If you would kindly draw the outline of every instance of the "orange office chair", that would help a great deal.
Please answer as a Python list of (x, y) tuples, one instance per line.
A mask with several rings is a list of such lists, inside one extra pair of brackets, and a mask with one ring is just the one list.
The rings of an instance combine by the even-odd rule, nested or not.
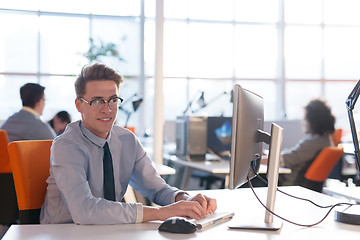
[[(337, 179), (343, 181), (344, 179), (344, 177), (342, 173), (343, 163), (342, 158), (333, 168), (329, 176), (329, 178)], [(339, 129), (335, 129), (334, 133), (331, 135), (334, 146), (338, 146), (342, 141), (342, 130), (340, 127)]]
[(339, 143), (341, 143), (342, 135), (342, 129), (335, 129), (334, 133), (332, 134), (332, 138), (334, 145), (334, 146), (338, 146)]
[(8, 145), (15, 186), (19, 209), (20, 224), (30, 224), (39, 223), (40, 210), (45, 198), (45, 196), (47, 185), (46, 180), (49, 176), (50, 162), (50, 148), (52, 144), (52, 140), (32, 140), (30, 141), (18, 141), (12, 142)]
[(8, 147), (9, 141), (8, 136), (5, 130), (0, 129), (0, 142), (1, 146), (0, 151), (0, 173), (12, 173), (10, 162), (9, 154), (8, 151)]
[(313, 190), (318, 192), (322, 192), (324, 182), (328, 177), (333, 168), (336, 164), (341, 158), (343, 154), (343, 147), (332, 146), (331, 147), (327, 147), (322, 150), (311, 164), (307, 170), (305, 174), (305, 180), (302, 186)]
[(0, 129), (0, 192), (1, 196), (0, 199), (0, 224), (5, 225), (10, 225), (13, 223), (15, 223), (18, 218), (18, 208), (16, 195), (13, 177), (10, 163), (10, 159), (8, 149), (9, 140), (6, 131)]

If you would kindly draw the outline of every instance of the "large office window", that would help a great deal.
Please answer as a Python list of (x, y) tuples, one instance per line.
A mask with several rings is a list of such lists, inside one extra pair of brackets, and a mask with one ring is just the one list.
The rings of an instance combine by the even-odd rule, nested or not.
[[(215, 116), (221, 115), (230, 116), (232, 109), (229, 94), (234, 83), (239, 83), (244, 87), (263, 96), (265, 103), (265, 119), (272, 120), (283, 118), (298, 119), (302, 117), (302, 107), (312, 98), (325, 98), (332, 107), (337, 118), (339, 127), (347, 127), (347, 122), (344, 101), (359, 77), (360, 31), (360, 18), (356, 11), (360, 6), (359, 1), (353, 0), (164, 0), (164, 120), (173, 120), (184, 111), (189, 102), (193, 100), (191, 114)], [(82, 66), (89, 61), (81, 55), (89, 49), (89, 38), (93, 38), (95, 42), (116, 43), (124, 62), (108, 57), (100, 59), (115, 68), (127, 78), (119, 94), (130, 102), (133, 94), (145, 98), (140, 109), (130, 117), (130, 123), (142, 131), (146, 129), (153, 130), (153, 111), (155, 55), (155, 0), (106, 0), (100, 2), (86, 0), (68, 1), (2, 0), (0, 4), (0, 83), (0, 119), (5, 119), (20, 108), (19, 87), (27, 82), (38, 82), (46, 87), (47, 102), (43, 117), (48, 120), (59, 110), (68, 110), (75, 120), (80, 117), (74, 106), (73, 83)], [(196, 100), (203, 94), (207, 106), (201, 109)], [(119, 111), (117, 124), (124, 125), (126, 115)], [(127, 103), (124, 107), (131, 111), (131, 104)]]
[[(20, 108), (21, 104), (19, 93), (19, 88), (27, 82), (37, 82), (46, 87), (46, 105), (43, 116), (44, 120), (51, 119), (56, 112), (63, 110), (69, 111), (75, 121), (81, 116), (76, 110), (74, 104), (75, 97), (74, 82), (82, 67), (90, 61), (82, 55), (88, 51), (91, 37), (96, 45), (111, 43), (117, 44), (119, 52), (124, 61), (120, 61), (110, 57), (102, 57), (101, 61), (110, 65), (128, 78), (121, 90), (121, 95), (125, 99), (139, 91), (139, 78), (141, 61), (140, 50), (140, 1), (120, 1), (108, 0), (101, 2), (101, 6), (94, 1), (77, 1), (67, 4), (63, 1), (1, 1), (0, 6), (0, 21), (3, 30), (0, 34), (0, 90), (1, 108), (0, 119), (4, 120)], [(119, 125), (123, 125), (126, 116), (123, 112), (119, 112)], [(131, 120), (135, 125), (136, 117), (132, 116)], [(123, 108), (131, 107), (127, 105)]]
[[(310, 99), (317, 98), (327, 99), (337, 117), (338, 127), (348, 127), (345, 105), (345, 100), (360, 75), (358, 58), (360, 48), (358, 44), (360, 31), (359, 16), (353, 11), (360, 6), (359, 1), (321, 0), (244, 0), (224, 1), (218, 0), (204, 1), (200, 0), (184, 1), (165, 0), (164, 74), (167, 82), (173, 81), (173, 87), (178, 88), (187, 81), (187, 102), (180, 99), (174, 102), (171, 119), (175, 114), (174, 109), (178, 109), (177, 114), (181, 113), (191, 99), (202, 91), (210, 103), (207, 107), (196, 113), (214, 115), (231, 115), (231, 105), (225, 95), (212, 102), (223, 91), (230, 91), (233, 83), (237, 83), (263, 96), (265, 103), (265, 119), (272, 120), (281, 118), (294, 119), (301, 119), (303, 115), (303, 108)], [(176, 94), (171, 91), (171, 83), (165, 86), (165, 92), (170, 92), (169, 96), (164, 96), (167, 103)], [(192, 106), (197, 107), (195, 102)]]

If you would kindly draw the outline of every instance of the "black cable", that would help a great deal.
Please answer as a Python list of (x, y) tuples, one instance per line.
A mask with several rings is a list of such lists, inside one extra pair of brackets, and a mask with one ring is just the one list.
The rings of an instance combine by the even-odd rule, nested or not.
[[(323, 206), (316, 203), (309, 199), (298, 197), (290, 194), (283, 191), (278, 188), (277, 187), (277, 191), (278, 191), (283, 194), (296, 199), (305, 201), (309, 202), (314, 205), (320, 208), (330, 208), (334, 205)], [(267, 186), (268, 184), (267, 180), (262, 177), (254, 172), (256, 176), (259, 179)]]
[(249, 176), (247, 176), (247, 179), (249, 183), (251, 189), (257, 199), (264, 208), (269, 212), (275, 216), (285, 221), (298, 226), (307, 227), (312, 227), (319, 224), (326, 219), (326, 218), (330, 213), (336, 206), (346, 205), (350, 206), (357, 205), (359, 204), (345, 203), (339, 203), (332, 205), (328, 212), (325, 215), (321, 220), (315, 223), (311, 224), (303, 224), (297, 223), (280, 216), (273, 211), (268, 208), (260, 199), (255, 192), (255, 191), (252, 184), (250, 178), (249, 180)]

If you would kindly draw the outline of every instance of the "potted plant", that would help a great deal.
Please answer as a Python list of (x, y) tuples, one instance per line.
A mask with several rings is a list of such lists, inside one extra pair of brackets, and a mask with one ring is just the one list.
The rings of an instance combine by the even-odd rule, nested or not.
[(125, 62), (125, 60), (120, 54), (118, 50), (119, 48), (117, 44), (111, 42), (105, 43), (101, 40), (98, 40), (98, 44), (97, 42), (96, 44), (93, 38), (89, 38), (90, 46), (87, 52), (82, 54), (85, 57), (90, 61), (88, 62), (94, 62), (96, 61), (101, 62), (101, 58), (104, 57), (112, 57), (120, 61), (121, 62)]

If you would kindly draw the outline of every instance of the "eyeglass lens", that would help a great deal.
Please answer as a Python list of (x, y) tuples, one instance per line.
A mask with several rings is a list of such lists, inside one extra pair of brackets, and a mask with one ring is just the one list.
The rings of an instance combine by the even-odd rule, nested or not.
[[(120, 105), (121, 101), (120, 99), (116, 97), (117, 98), (112, 98), (107, 101), (108, 103), (110, 108), (115, 109)], [(105, 104), (105, 100), (101, 99), (96, 99), (92, 101), (91, 100), (91, 105), (92, 105), (97, 108), (103, 107)]]

